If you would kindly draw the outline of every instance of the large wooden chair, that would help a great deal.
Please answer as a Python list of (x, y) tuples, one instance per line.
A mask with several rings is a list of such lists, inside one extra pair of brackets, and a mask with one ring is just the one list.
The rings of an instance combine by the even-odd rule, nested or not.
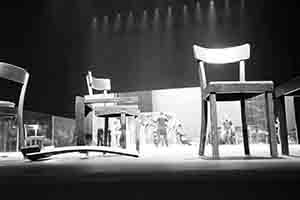
[(18, 134), (17, 135), (17, 151), (19, 150), (25, 145), (24, 140), (24, 135), (23, 114), (23, 108), (25, 95), (28, 82), (29, 78), (29, 73), (24, 69), (13, 65), (8, 63), (0, 62), (0, 77), (7, 80), (15, 82), (21, 85), (21, 90), (19, 96), (18, 102), (18, 106), (16, 108), (15, 103), (16, 102), (6, 101), (1, 101), (0, 99), (0, 115), (1, 119), (9, 120), (16, 119), (17, 125)]
[[(245, 100), (260, 94), (265, 94), (267, 125), (269, 134), (270, 152), (272, 157), (277, 157), (277, 149), (275, 131), (275, 125), (273, 109), (273, 99), (272, 95), (273, 89), (273, 81), (246, 81), (245, 76), (245, 60), (249, 59), (250, 55), (250, 44), (244, 44), (244, 45), (220, 49), (211, 49), (202, 47), (195, 45), (193, 46), (194, 56), (199, 66), (199, 72), (200, 84), (202, 95), (202, 117), (200, 139), (199, 155), (204, 156), (207, 125), (208, 107), (207, 101), (210, 105), (211, 132), (212, 136), (212, 154), (213, 158), (219, 158), (219, 137), (217, 133), (217, 118), (216, 101), (234, 101), (239, 100), (241, 105), (241, 110), (242, 128), (245, 154), (250, 156), (245, 108)], [(221, 64), (234, 63), (239, 61), (239, 81), (227, 81), (207, 82), (204, 63), (211, 64)]]
[[(126, 116), (132, 116), (137, 117), (140, 113), (137, 103), (139, 98), (135, 97), (115, 97), (114, 93), (109, 93), (111, 86), (110, 79), (97, 78), (93, 77), (91, 72), (89, 71), (86, 77), (89, 94), (83, 97), (76, 96), (76, 128), (77, 134), (81, 135), (79, 139), (78, 143), (82, 143), (86, 144), (83, 138), (84, 128), (84, 117), (87, 113), (85, 109), (86, 106), (91, 110), (92, 114), (92, 135), (97, 135), (96, 122), (96, 117), (104, 117), (104, 133), (107, 133), (109, 129), (109, 118), (114, 117), (120, 117), (121, 121), (121, 136), (124, 138), (122, 146), (125, 149), (128, 142), (128, 138), (126, 135)], [(136, 135), (137, 143), (137, 150), (139, 150), (139, 137), (140, 136)], [(94, 90), (98, 92), (98, 95), (93, 92)]]
[(289, 155), (288, 133), (286, 118), (285, 101), (285, 97), (288, 96), (292, 96), (293, 98), (298, 97), (300, 97), (300, 76), (297, 76), (279, 85), (275, 88), (275, 93), (276, 101), (275, 107), (277, 112), (275, 113), (278, 115), (280, 124), (280, 137), (282, 153), (284, 155)]

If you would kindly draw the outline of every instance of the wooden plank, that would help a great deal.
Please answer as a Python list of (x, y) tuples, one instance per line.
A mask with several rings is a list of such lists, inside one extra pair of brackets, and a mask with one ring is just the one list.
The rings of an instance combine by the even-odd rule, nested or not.
[(239, 67), (239, 71), (240, 79), (238, 79), (242, 82), (246, 81), (245, 74), (245, 62), (243, 59), (241, 62), (240, 60)]
[(273, 100), (273, 96), (271, 92), (266, 92), (265, 95), (266, 109), (267, 125), (269, 134), (270, 148), (270, 152), (272, 157), (276, 157), (278, 156), (277, 145), (275, 129), (274, 111)]
[(230, 93), (262, 93), (266, 91), (273, 91), (273, 82), (271, 81), (247, 81), (243, 82), (233, 81), (222, 81), (218, 82), (211, 82), (209, 83), (207, 88), (206, 89), (206, 93), (210, 93), (213, 92), (218, 94), (221, 93), (219, 94), (225, 93), (223, 94)]
[(293, 94), (298, 92), (300, 89), (300, 76), (298, 76), (280, 85), (275, 88), (275, 97), (277, 98), (284, 95), (288, 95), (293, 96)]
[(85, 144), (84, 133), (84, 119), (85, 111), (84, 98), (79, 96), (76, 96), (75, 101), (75, 131), (74, 135), (77, 141), (76, 140), (77, 145), (83, 145)]
[(128, 115), (132, 115), (135, 116), (139, 115), (140, 111), (138, 108), (138, 105), (134, 106), (115, 106), (95, 107), (95, 115), (101, 117), (101, 116), (117, 114), (124, 113)]
[(217, 130), (217, 118), (216, 101), (216, 94), (212, 93), (211, 95), (210, 93), (210, 110), (211, 116), (210, 114), (211, 120), (211, 124), (212, 142), (212, 155), (214, 159), (218, 159), (219, 157), (219, 138)]
[(102, 103), (118, 103), (122, 104), (125, 103), (130, 104), (128, 103), (134, 104), (138, 103), (138, 97), (105, 97), (104, 98), (102, 94), (100, 95), (90, 95), (84, 96), (84, 100), (85, 104)]
[(206, 88), (207, 84), (206, 76), (205, 71), (204, 63), (202, 62), (203, 61), (199, 62), (199, 68), (198, 70), (200, 82), (200, 86), (202, 89)]
[(285, 102), (285, 98), (286, 97), (282, 96), (277, 99), (276, 100), (276, 107), (278, 111), (278, 115), (280, 124), (280, 136), (281, 144), (282, 154), (285, 155), (289, 155), (289, 149), (288, 138), (288, 134), (286, 118)]
[(205, 151), (205, 144), (207, 132), (207, 108), (208, 104), (207, 106), (207, 101), (203, 100), (202, 101), (201, 105), (202, 103), (201, 116), (201, 124), (200, 137), (199, 154), (201, 156), (203, 156)]
[(237, 62), (243, 60), (249, 59), (250, 55), (250, 46), (249, 44), (245, 44), (239, 46), (223, 48), (205, 48), (197, 45), (193, 45), (194, 55), (195, 59), (201, 60), (207, 63), (217, 64), (221, 64)]
[(139, 157), (139, 155), (136, 151), (113, 147), (97, 146), (69, 146), (67, 147), (58, 147), (51, 149), (47, 150), (43, 150), (39, 152), (31, 153), (26, 154), (26, 158), (31, 159), (29, 160), (36, 161), (45, 158), (55, 155), (67, 153), (78, 152), (99, 152), (116, 154), (128, 156), (133, 157)]
[(243, 139), (244, 147), (244, 151), (246, 155), (250, 155), (249, 143), (248, 136), (247, 124), (246, 117), (246, 113), (245, 100), (243, 97), (240, 101), (241, 109), (241, 115), (242, 125)]

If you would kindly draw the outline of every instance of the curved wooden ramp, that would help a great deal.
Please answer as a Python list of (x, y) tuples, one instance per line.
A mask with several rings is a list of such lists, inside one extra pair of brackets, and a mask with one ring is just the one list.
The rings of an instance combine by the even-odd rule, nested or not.
[(31, 161), (35, 161), (55, 155), (59, 154), (75, 152), (84, 152), (82, 153), (91, 152), (96, 152), (109, 153), (122, 155), (134, 157), (139, 157), (139, 155), (137, 151), (128, 150), (120, 148), (101, 146), (70, 146), (66, 147), (58, 147), (51, 149), (47, 150), (43, 150), (39, 152), (30, 153), (26, 154), (26, 158), (30, 159)]

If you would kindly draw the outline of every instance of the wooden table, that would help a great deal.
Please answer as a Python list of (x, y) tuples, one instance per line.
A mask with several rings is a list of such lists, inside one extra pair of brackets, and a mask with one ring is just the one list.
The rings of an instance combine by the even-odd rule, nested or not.
[[(85, 145), (86, 143), (84, 136), (84, 119), (87, 114), (92, 110), (92, 105), (99, 104), (109, 104), (113, 103), (115, 105), (107, 106), (100, 106), (96, 107), (95, 111), (95, 115), (99, 117), (104, 117), (105, 121), (104, 128), (104, 133), (108, 132), (109, 117), (120, 117), (121, 121), (121, 133), (125, 141), (126, 141), (126, 116), (132, 116), (137, 117), (140, 112), (137, 105), (129, 105), (138, 102), (138, 97), (97, 97), (97, 95), (88, 95), (83, 97), (79, 96), (76, 96), (75, 103), (75, 114), (76, 122), (75, 136), (77, 136), (77, 145)], [(139, 134), (136, 130), (136, 148), (139, 152)], [(126, 148), (126, 142), (125, 143), (122, 148)]]
[(280, 124), (280, 135), (282, 150), (282, 154), (287, 155), (289, 155), (288, 138), (288, 133), (286, 119), (285, 100), (285, 96), (287, 96), (300, 97), (300, 76), (298, 76), (280, 85), (275, 88), (275, 99), (276, 97), (275, 104), (276, 112), (279, 118)]

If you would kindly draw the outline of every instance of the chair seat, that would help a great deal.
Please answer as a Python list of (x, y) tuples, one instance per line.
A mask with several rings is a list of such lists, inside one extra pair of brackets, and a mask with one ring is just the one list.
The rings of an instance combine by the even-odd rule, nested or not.
[(84, 102), (87, 104), (92, 104), (99, 103), (103, 105), (104, 104), (114, 104), (112, 103), (119, 104), (136, 104), (138, 101), (138, 97), (134, 96), (128, 97), (114, 97), (114, 95), (112, 92), (111, 94), (107, 94), (107, 96), (103, 96), (103, 94), (88, 95), (84, 96)]
[(121, 115), (121, 113), (125, 113), (128, 116), (138, 116), (140, 112), (139, 108), (138, 110), (138, 105), (116, 105), (112, 106), (102, 106), (94, 107), (95, 113), (96, 116), (101, 117), (116, 117)]
[(220, 81), (216, 82), (209, 82), (207, 86), (204, 90), (204, 96), (203, 96), (205, 99), (208, 98), (209, 94), (212, 93), (220, 94), (225, 97), (229, 99), (233, 99), (234, 100), (240, 98), (242, 95), (247, 97), (251, 97), (261, 93), (268, 92), (272, 92), (273, 90), (273, 82), (271, 81), (246, 81), (242, 82), (238, 81)]
[(277, 98), (283, 96), (300, 96), (300, 76), (298, 76), (280, 85), (275, 88), (275, 97)]

